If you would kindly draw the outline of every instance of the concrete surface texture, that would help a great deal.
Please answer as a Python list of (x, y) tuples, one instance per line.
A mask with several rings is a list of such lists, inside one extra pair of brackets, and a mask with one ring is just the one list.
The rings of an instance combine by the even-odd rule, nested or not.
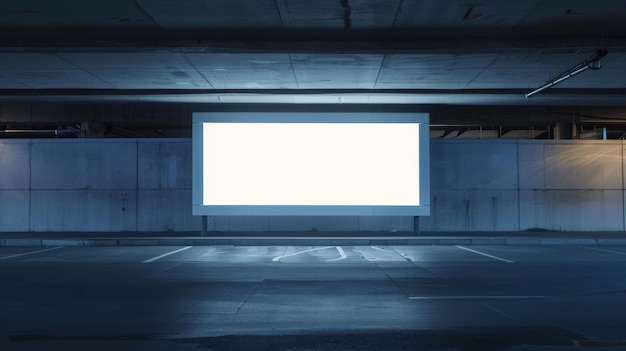
[(14, 233), (0, 233), (0, 247), (40, 246), (47, 247), (64, 246), (69, 247), (74, 246), (83, 247), (87, 246), (104, 247), (135, 246), (213, 246), (217, 245), (240, 246), (300, 246), (309, 245), (313, 246), (344, 245), (352, 246), (371, 245), (408, 245), (429, 246), (433, 245), (448, 246), (462, 245), (471, 246), (497, 246), (501, 245), (522, 246), (553, 246), (576, 245), (599, 246), (626, 245), (626, 236), (623, 232), (607, 233), (591, 233), (587, 232), (567, 233), (504, 233), (482, 232), (464, 233), (453, 232), (424, 233), (418, 236), (413, 234), (399, 233), (405, 235), (389, 235), (389, 233), (378, 233), (374, 234), (359, 232), (328, 232), (323, 236), (308, 232), (252, 232), (232, 234), (227, 232), (201, 237), (198, 232), (188, 232), (165, 236), (161, 233), (150, 232), (132, 233), (100, 233), (96, 232), (32, 233), (12, 232)]
[[(101, 139), (46, 140), (0, 140), (0, 231), (25, 232), (31, 231), (54, 232), (72, 231), (123, 232), (171, 232), (200, 230), (201, 219), (191, 215), (191, 141), (187, 139)], [(421, 217), (420, 230), (432, 232), (463, 231), (522, 231), (530, 229), (543, 229), (559, 231), (626, 231), (624, 211), (624, 141), (469, 140), (432, 140), (431, 148), (431, 217)], [(272, 231), (389, 231), (412, 232), (414, 224), (413, 219), (405, 217), (252, 217), (208, 217), (208, 230), (224, 232)]]
[(626, 347), (626, 325), (622, 308), (626, 289), (626, 246), (398, 246), (369, 245), (365, 246), (223, 246), (203, 247), (183, 246), (161, 247), (0, 247), (0, 280), (4, 283), (0, 294), (0, 350), (80, 349), (163, 350), (469, 350), (501, 351), (572, 350), (618, 350)]

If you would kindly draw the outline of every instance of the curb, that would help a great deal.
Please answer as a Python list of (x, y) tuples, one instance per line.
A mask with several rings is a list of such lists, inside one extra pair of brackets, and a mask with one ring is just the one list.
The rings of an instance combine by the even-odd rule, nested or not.
[(596, 246), (607, 245), (626, 245), (626, 238), (582, 238), (508, 237), (415, 237), (400, 236), (396, 237), (337, 237), (333, 238), (281, 237), (172, 237), (134, 238), (130, 237), (110, 238), (69, 239), (59, 238), (42, 239), (26, 238), (10, 238), (0, 239), (0, 246), (12, 247), (19, 246), (155, 246), (213, 246), (217, 245), (240, 246), (358, 246), (385, 245), (407, 245), (424, 246), (428, 245), (447, 246), (461, 245), (466, 246), (505, 246), (509, 245), (526, 246), (586, 245)]

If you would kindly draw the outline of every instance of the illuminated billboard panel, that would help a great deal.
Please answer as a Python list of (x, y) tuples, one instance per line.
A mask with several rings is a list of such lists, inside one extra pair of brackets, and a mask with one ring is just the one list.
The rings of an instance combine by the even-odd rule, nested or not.
[(346, 113), (194, 113), (193, 136), (193, 215), (429, 215), (428, 138), (428, 116), (424, 114)]

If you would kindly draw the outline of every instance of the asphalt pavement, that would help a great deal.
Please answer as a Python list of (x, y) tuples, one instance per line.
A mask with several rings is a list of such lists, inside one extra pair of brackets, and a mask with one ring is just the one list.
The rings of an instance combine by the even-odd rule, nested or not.
[(202, 246), (0, 246), (0, 350), (7, 350), (280, 350), (502, 350), (511, 351), (544, 350), (626, 350), (626, 245), (571, 243), (564, 245), (358, 245), (246, 246), (224, 245)]

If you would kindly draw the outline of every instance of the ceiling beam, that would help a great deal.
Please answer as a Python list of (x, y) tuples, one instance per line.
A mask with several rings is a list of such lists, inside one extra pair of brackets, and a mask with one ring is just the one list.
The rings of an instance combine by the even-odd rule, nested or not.
[(613, 52), (626, 51), (626, 35), (609, 37), (591, 36), (580, 37), (574, 36), (520, 36), (498, 37), (475, 37), (470, 35), (458, 36), (388, 36), (372, 34), (352, 35), (339, 34), (332, 36), (322, 34), (315, 36), (242, 37), (217, 37), (213, 36), (181, 38), (175, 37), (157, 37), (147, 32), (145, 36), (135, 36), (131, 35), (121, 38), (114, 36), (94, 35), (88, 38), (59, 36), (53, 37), (23, 36), (11, 37), (0, 37), (0, 49), (21, 51), (22, 50), (35, 51), (39, 49), (50, 50), (103, 50), (136, 49), (158, 49), (181, 52), (233, 53), (242, 52), (285, 53), (400, 53), (437, 51), (438, 52), (471, 53), (486, 50), (496, 50), (500, 51), (522, 49), (574, 50), (582, 48), (594, 49), (607, 48)]

